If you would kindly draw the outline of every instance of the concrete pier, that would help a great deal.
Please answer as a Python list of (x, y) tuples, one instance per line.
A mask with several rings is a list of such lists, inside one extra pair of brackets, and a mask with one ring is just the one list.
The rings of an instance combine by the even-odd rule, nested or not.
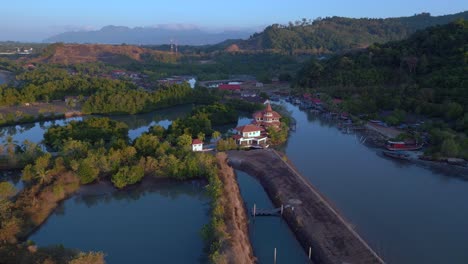
[(257, 177), (273, 202), (278, 206), (282, 204), (296, 204), (284, 210), (283, 216), (306, 252), (311, 249), (312, 260), (316, 263), (350, 264), (355, 263), (366, 264), (385, 263), (378, 255), (359, 235), (353, 228), (313, 185), (295, 169), (293, 165), (281, 154), (271, 149), (266, 150), (238, 151), (228, 151), (230, 165), (251, 175)]

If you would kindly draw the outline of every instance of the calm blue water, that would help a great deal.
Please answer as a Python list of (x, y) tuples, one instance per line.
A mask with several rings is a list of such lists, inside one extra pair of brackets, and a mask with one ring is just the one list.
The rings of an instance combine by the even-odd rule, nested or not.
[(4, 84), (6, 81), (3, 75), (2, 74), (1, 72), (0, 75), (0, 84)]
[(290, 104), (285, 104), (297, 121), (297, 132), (292, 132), (285, 148), (287, 155), (301, 172), (305, 176), (324, 194), (329, 198), (356, 227), (357, 231), (390, 263), (468, 263), (468, 182), (452, 176), (440, 174), (425, 168), (384, 158), (378, 155), (379, 150), (369, 148), (360, 144), (355, 135), (342, 134), (335, 126), (322, 121)]
[(8, 181), (8, 182), (12, 183), (17, 191), (19, 191), (23, 189), (24, 188), (24, 184), (21, 180), (21, 173), (20, 173), (17, 171), (0, 171), (0, 182)]
[(249, 215), (249, 233), (251, 242), (254, 249), (254, 253), (260, 263), (273, 263), (274, 253), (274, 248), (277, 248), (277, 264), (286, 263), (310, 263), (304, 251), (287, 224), (281, 217), (257, 217), (253, 218), (250, 213), (254, 204), (261, 209), (270, 209), (275, 208), (261, 185), (256, 179), (241, 171), (236, 170), (237, 179), (241, 192), (244, 201)]
[[(334, 126), (298, 109), (290, 104), (285, 104), (297, 121), (297, 131), (291, 133), (288, 143), (284, 147), (288, 156), (302, 173), (330, 199), (355, 226), (357, 231), (390, 263), (468, 263), (468, 181), (409, 164), (403, 164), (377, 155), (378, 151), (359, 144), (356, 136), (343, 134)], [(142, 196), (142, 204), (137, 200), (130, 202), (125, 198), (119, 199), (107, 198), (93, 206), (89, 206), (74, 199), (64, 202), (65, 216), (52, 216), (53, 225), (51, 231), (39, 231), (34, 237), (41, 235), (43, 240), (55, 235), (54, 226), (63, 227), (62, 231), (72, 232), (81, 221), (89, 226), (103, 217), (107, 222), (98, 222), (94, 233), (98, 234), (96, 240), (107, 240), (110, 246), (120, 251), (120, 237), (131, 237), (121, 223), (122, 232), (106, 229), (112, 220), (121, 218), (130, 224), (157, 228), (159, 218), (173, 222), (177, 221), (176, 216), (156, 211), (160, 217), (153, 216), (143, 209), (150, 204), (158, 205), (161, 198), (162, 207), (168, 202), (175, 208), (179, 206), (191, 210), (192, 205), (184, 200), (175, 199), (169, 202), (157, 194), (167, 192), (170, 196), (172, 191), (162, 191)], [(270, 262), (276, 244), (272, 230), (287, 226), (278, 219), (256, 220), (252, 238), (255, 252), (262, 261)], [(134, 138), (150, 126), (158, 123), (166, 127), (173, 118), (188, 112), (169, 110), (168, 114), (177, 113), (168, 117), (154, 113), (140, 115), (116, 117), (130, 126), (130, 137)], [(0, 129), (0, 137), (11, 135), (20, 142), (26, 139), (36, 142), (41, 141), (44, 129), (49, 123), (45, 121), (44, 126), (38, 123)], [(77, 247), (90, 245), (86, 249), (98, 250), (92, 239), (82, 237), (73, 243), (73, 235), (68, 235), (65, 242), (56, 237), (49, 243), (62, 243), (66, 246)], [(239, 182), (249, 208), (252, 206), (245, 187), (254, 188), (252, 195), (258, 195), (263, 190), (253, 178), (239, 176)], [(291, 245), (291, 253), (297, 249), (298, 263), (302, 263), (300, 247), (294, 240), (285, 244)], [(163, 243), (168, 235), (161, 236), (152, 234), (154, 244)], [(140, 240), (135, 236), (132, 243), (144, 247), (149, 243), (146, 239)], [(170, 244), (175, 247), (191, 247), (192, 241), (185, 246), (185, 239), (179, 239), (179, 244)], [(132, 214), (138, 215), (138, 222), (125, 218)], [(283, 255), (283, 243), (278, 248), (278, 259)], [(130, 245), (126, 255), (132, 255), (133, 249)], [(250, 120), (243, 118), (238, 123), (242, 125)], [(259, 205), (263, 198), (253, 197)], [(116, 212), (129, 209), (119, 217)], [(256, 225), (261, 221), (273, 221), (270, 223)], [(271, 224), (271, 229), (259, 231)], [(104, 210), (108, 203), (113, 209)], [(200, 255), (201, 250), (197, 250), (193, 255)], [(178, 195), (190, 199), (191, 195)], [(283, 233), (284, 237), (291, 237), (291, 234)], [(69, 212), (73, 214), (74, 218), (68, 218)], [(106, 218), (106, 214), (111, 214), (113, 218)], [(70, 220), (75, 225), (66, 225)], [(271, 233), (271, 237), (260, 235)], [(102, 229), (104, 233), (98, 233), (98, 229)], [(146, 234), (146, 229), (138, 234)], [(208, 208), (200, 202), (202, 208)], [(197, 242), (202, 243), (199, 236)], [(186, 227), (182, 224), (180, 230)]]
[(147, 181), (142, 184), (124, 191), (117, 191), (109, 185), (87, 186), (81, 189), (79, 194), (64, 202), (39, 230), (29, 238), (41, 246), (61, 244), (69, 248), (75, 248), (85, 251), (101, 251), (106, 253), (106, 260), (108, 264), (149, 263), (198, 263), (203, 261), (203, 251), (204, 243), (200, 234), (201, 227), (209, 221), (209, 200), (200, 182), (186, 183), (151, 183)]
[[(144, 132), (148, 131), (148, 128), (155, 125), (160, 125), (166, 128), (172, 123), (172, 120), (182, 117), (190, 113), (192, 109), (192, 105), (183, 105), (185, 106), (180, 106), (148, 113), (135, 115), (110, 116), (111, 119), (126, 123), (129, 127), (129, 136), (131, 140), (133, 140)], [(43, 135), (48, 128), (53, 125), (65, 125), (73, 120), (81, 120), (86, 117), (77, 117), (66, 119), (60, 119), (52, 121), (29, 123), (31, 124), (24, 124), (13, 126), (0, 127), (0, 143), (4, 142), (7, 136), (12, 136), (17, 143), (21, 143), (26, 139), (39, 144), (43, 139)]]

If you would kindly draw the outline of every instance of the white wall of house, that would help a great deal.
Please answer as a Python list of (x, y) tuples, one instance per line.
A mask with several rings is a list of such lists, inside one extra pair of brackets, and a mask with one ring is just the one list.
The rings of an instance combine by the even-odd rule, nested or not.
[(252, 132), (245, 132), (241, 135), (245, 138), (259, 137), (260, 135), (260, 131), (254, 131)]
[(192, 144), (192, 151), (202, 151), (203, 149), (203, 144)]

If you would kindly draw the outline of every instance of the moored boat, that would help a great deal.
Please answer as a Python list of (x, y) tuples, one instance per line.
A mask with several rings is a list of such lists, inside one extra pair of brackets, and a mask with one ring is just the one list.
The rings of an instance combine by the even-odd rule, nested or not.
[(409, 143), (401, 141), (387, 141), (386, 145), (385, 146), (387, 150), (393, 151), (397, 151), (401, 150), (406, 151), (412, 151), (419, 150), (421, 149), (423, 145), (421, 144), (413, 143)]

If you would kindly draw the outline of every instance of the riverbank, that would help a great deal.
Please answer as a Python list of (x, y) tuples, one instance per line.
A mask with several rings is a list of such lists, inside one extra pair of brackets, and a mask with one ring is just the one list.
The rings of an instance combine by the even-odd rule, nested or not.
[(385, 263), (367, 244), (317, 190), (274, 150), (257, 150), (253, 151), (228, 151), (230, 165), (237, 169), (244, 171), (258, 178), (266, 191), (276, 206), (287, 205), (294, 206), (293, 210), (289, 208), (285, 210), (283, 216), (305, 250), (312, 248), (312, 259), (317, 263)]
[[(447, 162), (447, 158), (443, 158), (440, 160), (427, 160), (423, 159), (424, 154), (421, 150), (420, 152), (414, 151), (408, 151), (411, 153), (411, 157), (408, 161), (416, 165), (427, 168), (436, 172), (463, 178), (468, 180), (468, 167), (466, 161), (461, 163), (462, 165), (451, 164)], [(369, 123), (365, 127), (366, 129), (362, 132), (365, 139), (365, 144), (372, 148), (379, 148), (384, 149), (387, 141), (397, 136), (403, 132), (398, 130), (394, 128), (388, 128)]]
[(226, 231), (228, 234), (227, 240), (221, 248), (221, 254), (225, 256), (226, 263), (240, 263), (247, 264), (256, 262), (249, 237), (248, 226), (248, 219), (247, 215), (233, 168), (228, 165), (228, 161), (226, 153), (219, 153), (216, 155), (218, 170), (218, 175), (223, 184), (223, 196), (219, 199), (224, 209), (224, 220), (226, 227)]
[(14, 106), (8, 106), (0, 107), (0, 116), (3, 118), (0, 121), (0, 127), (32, 123), (39, 122), (49, 121), (66, 118), (76, 117), (85, 115), (84, 113), (78, 110), (68, 107), (65, 102), (59, 101), (61, 102), (43, 103), (37, 102)]

